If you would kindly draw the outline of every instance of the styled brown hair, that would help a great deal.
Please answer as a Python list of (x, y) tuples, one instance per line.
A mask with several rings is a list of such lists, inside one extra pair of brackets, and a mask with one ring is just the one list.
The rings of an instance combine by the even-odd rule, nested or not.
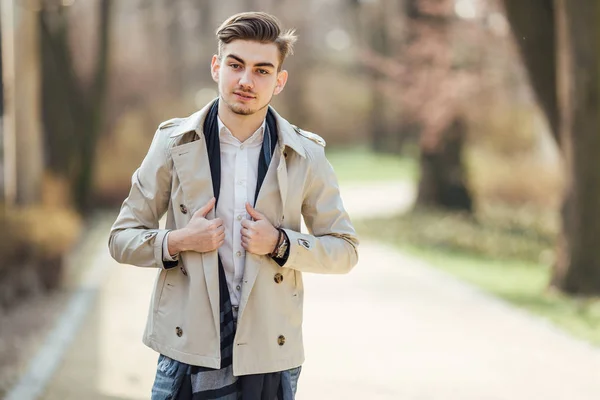
[(222, 23), (215, 33), (218, 39), (218, 54), (221, 58), (223, 46), (235, 40), (247, 40), (256, 41), (262, 43), (273, 43), (278, 47), (280, 55), (278, 68), (280, 71), (285, 58), (289, 55), (293, 54), (293, 45), (298, 40), (294, 30), (288, 30), (282, 33), (282, 28), (279, 20), (274, 16), (264, 12), (244, 12), (232, 16)]

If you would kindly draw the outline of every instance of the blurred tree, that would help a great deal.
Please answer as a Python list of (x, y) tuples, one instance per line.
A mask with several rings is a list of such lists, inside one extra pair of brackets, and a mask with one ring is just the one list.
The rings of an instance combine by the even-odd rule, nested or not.
[(408, 136), (402, 131), (410, 124), (403, 124), (398, 122), (401, 118), (398, 111), (401, 106), (397, 94), (390, 98), (387, 88), (396, 77), (390, 75), (390, 71), (376, 66), (371, 61), (371, 56), (376, 53), (378, 59), (397, 60), (401, 50), (404, 30), (399, 28), (402, 24), (402, 1), (392, 0), (383, 0), (376, 2), (367, 2), (359, 0), (347, 0), (345, 4), (349, 28), (353, 36), (353, 41), (359, 49), (364, 52), (358, 72), (368, 78), (369, 86), (369, 100), (368, 121), (370, 129), (369, 139), (371, 148), (377, 152), (397, 153), (401, 151), (404, 140)]
[(167, 0), (162, 4), (163, 14), (167, 21), (167, 34), (168, 42), (166, 47), (168, 54), (167, 58), (169, 66), (169, 71), (173, 90), (176, 96), (181, 97), (183, 94), (186, 81), (185, 70), (186, 53), (184, 50), (185, 43), (184, 38), (184, 27), (182, 23), (184, 8), (183, 0)]
[(598, 59), (600, 48), (600, 3), (594, 1), (578, 2), (563, 0), (540, 0), (532, 1), (504, 0), (508, 17), (519, 45), (532, 86), (547, 117), (549, 125), (560, 146), (565, 162), (567, 183), (562, 212), (562, 231), (558, 247), (558, 257), (554, 267), (551, 285), (565, 292), (585, 295), (600, 294), (600, 247), (596, 244), (600, 234), (600, 170), (596, 165), (600, 154), (599, 118), (600, 66)]
[(187, 77), (186, 83), (195, 88), (200, 87), (212, 86), (214, 84), (210, 72), (210, 55), (215, 54), (216, 50), (215, 29), (216, 31), (215, 12), (215, 3), (210, 0), (189, 0), (190, 7), (196, 11), (196, 21), (194, 25), (195, 29), (189, 34), (189, 39), (193, 43), (192, 48), (188, 50)]
[(5, 189), (5, 199), (8, 204), (31, 205), (40, 202), (43, 170), (43, 145), (40, 121), (40, 108), (38, 104), (40, 88), (40, 71), (38, 45), (38, 29), (35, 9), (13, 1), (2, 1), (2, 49), (3, 101), (4, 167), (6, 172)]
[(306, 6), (299, 2), (288, 0), (282, 0), (277, 2), (273, 2), (269, 5), (265, 4), (261, 4), (261, 0), (254, 0), (254, 6), (260, 5), (265, 6), (271, 12), (279, 18), (287, 21), (285, 25), (293, 27), (300, 39), (294, 44), (294, 53), (303, 55), (300, 57), (288, 57), (285, 61), (285, 69), (290, 70), (290, 78), (287, 82), (281, 97), (286, 102), (286, 118), (301, 126), (306, 124), (309, 114), (306, 105), (306, 83), (310, 74), (316, 63), (314, 55), (310, 50), (311, 46), (310, 27), (311, 20), (301, 10)]
[[(377, 152), (383, 152), (390, 151), (389, 140), (388, 124), (386, 124), (385, 112), (387, 101), (385, 94), (381, 89), (382, 84), (386, 78), (384, 73), (377, 69), (368, 69), (371, 82), (371, 100), (370, 119), (372, 148)], [(368, 28), (365, 33), (367, 36), (367, 40), (371, 49), (380, 55), (387, 58), (392, 57), (392, 50), (391, 39), (388, 31), (389, 23), (389, 18), (395, 17), (386, 13), (386, 1), (382, 1), (374, 10), (368, 21)]]
[[(2, 36), (2, 24), (0, 21), (0, 89), (1, 93), (4, 93), (4, 82), (3, 75), (4, 73), (3, 68), (2, 55), (3, 50), (2, 41), (3, 34)], [(0, 95), (0, 115), (4, 115), (4, 95)], [(1, 4), (0, 2), (0, 6), (1, 8)]]
[[(372, 140), (375, 150), (390, 149), (390, 129), (385, 127), (383, 110), (390, 102), (399, 103), (394, 109), (400, 109), (400, 123), (394, 130), (394, 135), (419, 136), (421, 178), (418, 189), (417, 205), (473, 212), (472, 196), (467, 184), (462, 154), (468, 128), (463, 107), (473, 80), (472, 73), (455, 64), (452, 31), (455, 27), (453, 0), (404, 0), (400, 3), (404, 6), (402, 17), (397, 2), (383, 1), (373, 4), (359, 5), (355, 0), (348, 0), (357, 13), (363, 9), (371, 9), (372, 19), (357, 17), (355, 25), (368, 37), (362, 60), (367, 67), (374, 88), (371, 117)], [(402, 26), (405, 30), (398, 33)]]
[(453, 24), (453, 0), (406, 0), (407, 32), (405, 55), (406, 59), (404, 75), (407, 88), (405, 95), (407, 123), (420, 129), (420, 178), (416, 204), (471, 212), (473, 208), (472, 197), (467, 185), (462, 156), (467, 127), (460, 99), (466, 90), (465, 73), (454, 65), (451, 29)]
[(526, 68), (529, 73), (529, 79), (535, 95), (547, 119), (551, 131), (555, 138), (559, 141), (558, 126), (558, 103), (556, 87), (557, 60), (555, 54), (557, 41), (556, 37), (555, 10), (554, 0), (538, 0), (525, 2), (517, 0), (504, 0), (506, 12), (512, 28)]
[[(205, 0), (203, 1), (193, 1), (193, 3), (199, 10), (198, 17), (199, 15), (198, 26), (198, 32), (200, 38), (206, 38), (202, 42), (206, 42), (208, 38), (213, 38), (214, 33), (216, 29), (214, 21), (214, 4), (209, 0)], [(214, 54), (215, 52), (214, 46), (214, 41), (210, 40), (211, 49)], [(201, 55), (204, 57), (204, 54)]]
[(43, 94), (42, 98), (44, 123), (48, 147), (49, 165), (51, 169), (68, 180), (72, 186), (74, 203), (81, 211), (89, 208), (95, 158), (95, 149), (99, 135), (103, 128), (104, 104), (108, 80), (109, 38), (112, 0), (98, 0), (98, 9), (97, 38), (95, 69), (91, 82), (85, 82), (77, 77), (69, 42), (69, 28), (68, 17), (69, 7), (63, 6), (63, 2), (55, 0), (47, 0), (42, 2), (39, 20), (41, 31), (41, 48), (43, 72), (42, 81)]

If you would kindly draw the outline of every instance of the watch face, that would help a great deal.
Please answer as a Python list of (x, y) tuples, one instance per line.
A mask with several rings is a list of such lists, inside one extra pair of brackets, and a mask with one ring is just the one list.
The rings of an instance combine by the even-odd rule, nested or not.
[(277, 257), (280, 258), (282, 258), (285, 254), (286, 250), (287, 252), (288, 245), (287, 241), (284, 240), (283, 242), (278, 249), (277, 253)]

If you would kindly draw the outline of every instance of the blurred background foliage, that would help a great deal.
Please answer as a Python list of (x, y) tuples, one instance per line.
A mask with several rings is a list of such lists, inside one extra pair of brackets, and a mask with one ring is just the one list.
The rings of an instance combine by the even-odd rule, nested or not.
[[(262, 0), (215, 2), (206, 0), (43, 0), (2, 3), (3, 127), (3, 186), (6, 201), (2, 217), (6, 237), (0, 238), (3, 268), (19, 270), (25, 259), (44, 276), (47, 263), (59, 266), (96, 209), (117, 209), (129, 190), (131, 176), (145, 154), (157, 126), (162, 120), (192, 114), (218, 94), (209, 73), (209, 62), (216, 49), (215, 29), (228, 15), (245, 10), (262, 10), (276, 14), (286, 27), (295, 27), (300, 39), (294, 53), (283, 66), (291, 72), (287, 87), (272, 103), (292, 123), (325, 137), (328, 154), (342, 182), (412, 181), (418, 192), (414, 209), (406, 214), (358, 224), (362, 235), (438, 252), (460, 253), (497, 263), (524, 262), (540, 271), (538, 295), (543, 297), (549, 287), (570, 295), (596, 296), (600, 291), (600, 258), (594, 240), (600, 236), (598, 151), (598, 23), (595, 1), (578, 8), (565, 0), (521, 2), (514, 0), (314, 0), (309, 2)], [(3, 277), (2, 287), (17, 286), (22, 278), (7, 278)], [(54, 279), (47, 287), (57, 287), (61, 279)], [(477, 274), (487, 263), (477, 262)]]

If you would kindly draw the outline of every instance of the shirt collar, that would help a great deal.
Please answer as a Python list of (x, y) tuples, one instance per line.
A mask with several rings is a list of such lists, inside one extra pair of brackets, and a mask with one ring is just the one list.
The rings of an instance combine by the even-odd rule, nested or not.
[[(266, 124), (266, 118), (261, 125), (244, 143), (248, 144), (252, 144), (257, 142), (262, 143), (264, 135)], [(232, 138), (236, 140), (235, 141), (239, 142), (239, 140), (233, 136), (230, 130), (226, 127), (218, 115), (217, 118), (218, 126), (220, 141), (228, 138)]]

